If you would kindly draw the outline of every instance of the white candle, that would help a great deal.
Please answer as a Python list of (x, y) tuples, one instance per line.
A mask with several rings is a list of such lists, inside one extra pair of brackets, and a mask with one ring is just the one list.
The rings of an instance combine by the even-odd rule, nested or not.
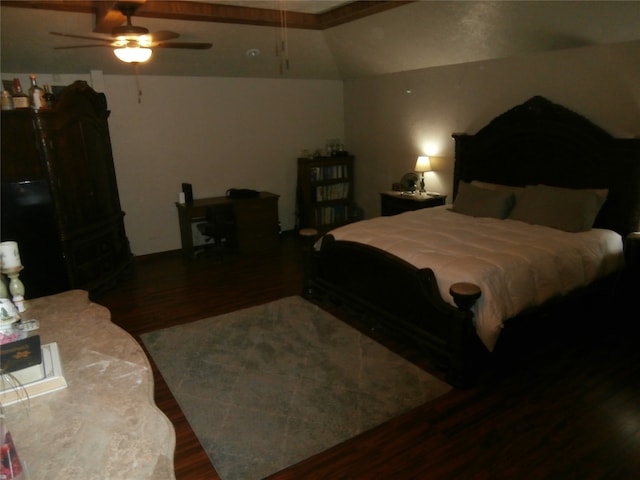
[(0, 244), (0, 254), (2, 269), (8, 269), (15, 268), (21, 266), (21, 261), (19, 253), (18, 246), (17, 242), (13, 241), (5, 241)]

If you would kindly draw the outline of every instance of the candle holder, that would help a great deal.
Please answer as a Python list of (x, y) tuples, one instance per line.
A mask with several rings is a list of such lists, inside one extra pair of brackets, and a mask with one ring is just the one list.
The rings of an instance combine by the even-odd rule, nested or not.
[(19, 266), (8, 268), (3, 268), (2, 273), (6, 274), (9, 279), (9, 291), (12, 296), (12, 301), (20, 313), (25, 312), (27, 308), (27, 302), (24, 300), (25, 288), (22, 282), (19, 278), (20, 271), (24, 268), (21, 264)]
[(0, 298), (9, 298), (9, 293), (7, 289), (3, 275), (0, 274)]

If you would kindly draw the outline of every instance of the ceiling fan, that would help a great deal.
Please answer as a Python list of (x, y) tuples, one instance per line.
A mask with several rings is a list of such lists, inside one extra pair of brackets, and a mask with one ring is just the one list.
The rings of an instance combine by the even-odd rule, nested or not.
[(117, 58), (126, 63), (142, 63), (148, 61), (154, 48), (175, 48), (203, 50), (212, 48), (212, 43), (188, 42), (176, 42), (168, 41), (179, 37), (179, 34), (171, 31), (159, 31), (151, 34), (147, 28), (132, 25), (131, 18), (141, 3), (134, 1), (116, 2), (116, 7), (126, 18), (126, 24), (112, 28), (111, 38), (78, 35), (55, 32), (49, 34), (65, 37), (98, 41), (102, 43), (96, 44), (54, 47), (54, 49), (61, 49), (106, 47), (113, 48)]

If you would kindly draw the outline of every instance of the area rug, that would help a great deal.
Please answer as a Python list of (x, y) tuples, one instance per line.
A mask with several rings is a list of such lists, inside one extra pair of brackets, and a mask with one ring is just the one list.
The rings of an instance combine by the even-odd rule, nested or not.
[(309, 457), (447, 392), (452, 388), (301, 297), (293, 296), (270, 303), (142, 335), (142, 339), (219, 474), (223, 480), (258, 480)]

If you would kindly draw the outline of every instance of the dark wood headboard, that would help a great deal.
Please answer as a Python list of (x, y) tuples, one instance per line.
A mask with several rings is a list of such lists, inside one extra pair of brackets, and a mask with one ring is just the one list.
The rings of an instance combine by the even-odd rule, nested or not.
[(630, 232), (640, 230), (640, 139), (617, 139), (579, 114), (539, 96), (535, 96), (495, 118), (474, 135), (455, 134), (454, 199), (456, 194), (459, 181), (477, 180), (516, 186), (540, 184), (571, 188), (608, 188), (610, 193), (595, 223), (596, 227), (612, 229), (625, 236)]

